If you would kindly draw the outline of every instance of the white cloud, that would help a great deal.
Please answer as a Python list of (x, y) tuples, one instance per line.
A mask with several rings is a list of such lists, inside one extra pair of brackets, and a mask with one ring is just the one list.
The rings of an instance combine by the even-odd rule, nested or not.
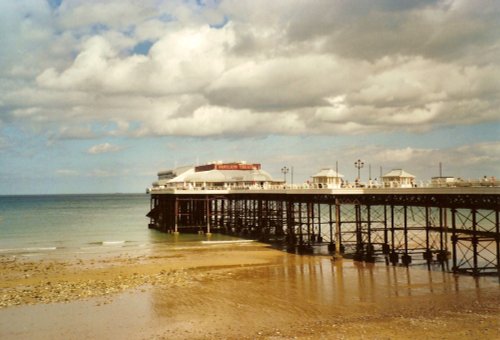
[(94, 36), (87, 40), (71, 66), (60, 73), (53, 68), (47, 69), (36, 79), (40, 87), (55, 89), (71, 89), (89, 92), (110, 93), (122, 93), (158, 95), (165, 95), (198, 92), (221, 74), (224, 69), (225, 57), (223, 53), (226, 44), (230, 43), (230, 37), (226, 37), (226, 30), (214, 30), (206, 26), (195, 29), (183, 29), (164, 36), (151, 47), (148, 56), (138, 55), (123, 57), (119, 53), (104, 36)]
[(94, 145), (87, 150), (87, 153), (92, 154), (99, 154), (103, 153), (116, 152), (122, 149), (121, 148), (121, 147), (108, 143), (104, 143), (102, 144)]
[(363, 65), (357, 65), (357, 69), (348, 61), (342, 62), (332, 55), (306, 55), (289, 58), (277, 57), (256, 62), (252, 61), (239, 64), (225, 72), (221, 77), (214, 81), (208, 89), (208, 98), (215, 104), (240, 108), (248, 108), (256, 110), (268, 109), (278, 110), (324, 105), (325, 96), (337, 95), (350, 90), (349, 79), (352, 81), (359, 80)]
[(65, 0), (57, 10), (58, 22), (61, 27), (65, 29), (79, 29), (91, 27), (94, 25), (105, 25), (111, 28), (118, 29), (123, 29), (136, 22), (144, 19), (155, 14), (155, 8), (152, 6), (153, 2), (148, 0), (139, 2), (133, 2), (109, 0), (105, 2), (92, 0), (79, 1), (71, 0)]
[(221, 107), (206, 105), (196, 109), (192, 115), (181, 117), (175, 117), (167, 120), (163, 119), (155, 120), (138, 131), (138, 135), (142, 136), (151, 134), (160, 135), (212, 136), (225, 135), (235, 137), (240, 136), (240, 137), (258, 134), (268, 134), (277, 133), (286, 135), (289, 134), (299, 134), (306, 131), (305, 125), (293, 112), (279, 113), (254, 113), (249, 110), (238, 110)]
[[(382, 167), (383, 174), (393, 169), (401, 168), (415, 175), (418, 180), (429, 180), (432, 176), (439, 176), (439, 162), (443, 163), (443, 175), (466, 178), (480, 178), (485, 175), (499, 177), (500, 161), (500, 142), (487, 142), (443, 148), (420, 148), (408, 146), (390, 147), (383, 145), (356, 145), (337, 148), (320, 148), (303, 153), (293, 150), (287, 150), (287, 156), (279, 157), (277, 167), (284, 164), (295, 167), (296, 171), (306, 178), (311, 176), (322, 168), (327, 167), (335, 168), (337, 160), (339, 167), (339, 172), (345, 175), (347, 180), (354, 180), (357, 175), (357, 170), (354, 166), (354, 162), (360, 158), (365, 164), (361, 171), (362, 180), (368, 180), (370, 165), (372, 178), (378, 178)], [(273, 163), (273, 159), (267, 161)]]
[(127, 174), (130, 172), (127, 170), (118, 171), (112, 170), (106, 170), (99, 168), (95, 168), (97, 169), (92, 169), (84, 172), (74, 171), (76, 170), (61, 169), (56, 171), (56, 174), (62, 176), (66, 176), (70, 177), (74, 176), (89, 177), (96, 177), (101, 178), (122, 176)]
[(113, 171), (109, 171), (100, 169), (95, 169), (93, 170), (87, 174), (87, 176), (92, 177), (113, 177), (118, 175), (117, 173)]
[(54, 139), (91, 139), (96, 137), (96, 133), (92, 131), (92, 129), (88, 126), (61, 126), (58, 134), (54, 135)]
[(79, 172), (75, 170), (67, 169), (59, 169), (57, 170), (56, 171), (56, 175), (63, 176), (78, 176), (79, 174)]
[[(381, 2), (281, 1), (225, 1), (198, 6), (194, 3), (180, 1), (108, 2), (72, 0), (51, 11), (47, 4), (31, 7), (26, 1), (15, 5), (3, 5), (6, 32), (12, 32), (0, 37), (6, 52), (0, 59), (4, 85), (0, 85), (0, 114), (10, 121), (19, 122), (39, 132), (46, 131), (53, 138), (87, 138), (122, 135), (137, 136), (158, 135), (225, 136), (281, 134), (356, 134), (400, 131), (421, 132), (440, 126), (476, 124), (499, 121), (500, 65), (500, 5), (488, 2), (478, 7), (456, 2)], [(147, 40), (153, 45), (146, 54), (132, 54), (133, 46)], [(229, 20), (223, 28), (215, 28), (208, 25), (223, 22)], [(98, 132), (93, 129), (96, 125), (108, 127)]]

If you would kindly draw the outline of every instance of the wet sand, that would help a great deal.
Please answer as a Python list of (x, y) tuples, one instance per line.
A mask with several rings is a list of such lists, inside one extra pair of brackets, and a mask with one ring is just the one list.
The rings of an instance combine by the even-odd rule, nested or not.
[(22, 259), (10, 257), (0, 257), (1, 280), (0, 285), (0, 339), (76, 339), (89, 338), (112, 339), (120, 338), (137, 339), (235, 339), (244, 338), (291, 339), (407, 339), (411, 338), (468, 339), (500, 339), (500, 287), (497, 279), (459, 276), (417, 267), (393, 267), (380, 263), (369, 265), (346, 260), (332, 262), (330, 257), (292, 255), (255, 243), (188, 247), (174, 250), (160, 247), (144, 253), (98, 258), (62, 258)]

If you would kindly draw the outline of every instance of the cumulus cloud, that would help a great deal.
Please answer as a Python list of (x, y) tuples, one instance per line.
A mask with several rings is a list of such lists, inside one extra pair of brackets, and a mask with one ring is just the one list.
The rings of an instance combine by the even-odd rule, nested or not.
[[(220, 1), (209, 2), (181, 1), (107, 2), (70, 0), (52, 9), (45, 1), (32, 6), (23, 1), (2, 5), (2, 25), (6, 25), (0, 40), (5, 48), (0, 61), (4, 86), (0, 85), (0, 116), (47, 133), (54, 138), (87, 138), (122, 135), (247, 136), (255, 135), (354, 134), (400, 131), (420, 132), (443, 126), (498, 122), (500, 102), (500, 4), (484, 0), (480, 5), (462, 1), (330, 1)], [(135, 50), (137, 46), (148, 46), (140, 52)]]
[(97, 25), (103, 25), (115, 29), (125, 29), (132, 23), (156, 14), (151, 0), (141, 1), (142, 5), (138, 2), (109, 0), (105, 2), (93, 0), (80, 1), (70, 0), (64, 0), (55, 12), (60, 26), (65, 29), (88, 28)]
[(79, 174), (79, 172), (75, 170), (67, 169), (59, 169), (57, 170), (56, 171), (56, 175), (61, 176), (78, 176)]
[[(275, 167), (283, 166), (283, 162), (289, 166), (293, 165), (297, 171), (304, 175), (311, 176), (322, 168), (327, 167), (335, 168), (338, 160), (339, 172), (345, 175), (348, 180), (354, 180), (357, 176), (357, 170), (354, 166), (354, 162), (359, 159), (364, 162), (364, 166), (361, 170), (361, 178), (366, 181), (369, 177), (371, 167), (371, 178), (379, 178), (380, 172), (384, 174), (393, 169), (403, 169), (413, 174), (420, 180), (426, 180), (439, 175), (439, 163), (442, 163), (443, 175), (466, 178), (480, 178), (485, 175), (492, 176), (498, 176), (498, 169), (500, 169), (500, 142), (491, 142), (475, 143), (443, 148), (430, 148), (406, 146), (396, 147), (390, 147), (383, 145), (361, 145), (347, 146), (335, 149), (323, 148), (311, 151), (306, 154), (298, 154), (293, 151), (284, 158), (279, 158)], [(274, 160), (268, 160), (269, 164), (274, 164)]]
[(125, 57), (119, 55), (119, 51), (115, 49), (107, 39), (101, 36), (93, 36), (84, 43), (82, 49), (70, 67), (60, 73), (53, 68), (46, 69), (37, 79), (38, 84), (44, 88), (59, 89), (70, 89), (88, 92), (97, 92), (105, 94), (126, 93), (156, 95), (167, 95), (198, 92), (220, 75), (224, 69), (223, 43), (228, 43), (224, 30), (214, 30), (207, 26), (196, 29), (184, 29), (166, 35), (151, 47), (148, 56), (138, 55), (133, 55)]
[(116, 152), (122, 149), (121, 148), (121, 147), (108, 143), (104, 143), (102, 144), (94, 145), (87, 150), (87, 153), (92, 154), (99, 154), (103, 153)]
[(78, 171), (70, 169), (59, 169), (55, 172), (57, 176), (66, 177), (73, 177), (77, 176), (94, 177), (112, 177), (120, 175), (120, 173), (115, 171), (111, 171), (100, 169), (93, 169), (84, 173), (82, 173)]
[(87, 174), (87, 176), (92, 177), (111, 177), (119, 175), (117, 173), (113, 171), (109, 171), (100, 169), (94, 169)]

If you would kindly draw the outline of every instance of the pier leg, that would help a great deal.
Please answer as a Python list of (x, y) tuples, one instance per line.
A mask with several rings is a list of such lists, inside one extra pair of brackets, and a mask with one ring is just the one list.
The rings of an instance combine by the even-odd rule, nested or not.
[(233, 234), (235, 225), (234, 212), (234, 200), (230, 198), (229, 198), (227, 202), (227, 210), (226, 208), (227, 216), (226, 227), (229, 233), (229, 234)]
[(321, 209), (321, 203), (318, 203), (317, 207), (318, 207), (317, 219), (318, 227), (317, 243), (321, 243), (323, 242), (322, 229)]
[(408, 232), (407, 207), (406, 204), (403, 208), (404, 228), (404, 253), (402, 256), (402, 261), (403, 265), (407, 266), (411, 263), (412, 259), (408, 252)]
[(458, 237), (456, 231), (456, 209), (452, 209), (451, 211), (452, 215), (452, 234), (451, 238), (452, 244), (452, 271), (455, 273), (459, 272), (458, 271), (457, 256), (457, 247)]
[(391, 221), (391, 251), (389, 255), (389, 260), (392, 265), (397, 265), (399, 259), (399, 255), (396, 251), (395, 238), (395, 222), (394, 209), (394, 205), (390, 205)]
[(287, 232), (286, 239), (286, 247), (288, 252), (295, 252), (295, 249), (297, 241), (295, 226), (295, 215), (294, 202), (290, 201), (286, 201), (286, 222), (287, 226), (286, 228)]
[(439, 229), (440, 237), (440, 248), (437, 254), (437, 260), (442, 263), (446, 261), (447, 259), (446, 238), (447, 234), (446, 232), (447, 224), (447, 220), (446, 215), (447, 213), (445, 208), (440, 208), (439, 212), (440, 216), (440, 225)]
[(206, 234), (207, 236), (211, 236), (211, 220), (210, 222), (211, 217), (210, 200), (208, 196), (206, 198)]
[(331, 253), (335, 253), (335, 245), (333, 233), (333, 221), (332, 204), (330, 203), (328, 204), (329, 210), (329, 230), (330, 242), (328, 245), (328, 251)]
[(306, 218), (307, 228), (307, 240), (306, 247), (304, 250), (307, 252), (312, 252), (312, 243), (314, 239), (313, 222), (313, 202), (307, 202), (306, 204), (307, 220)]
[(353, 258), (355, 261), (363, 261), (364, 257), (364, 242), (362, 232), (362, 220), (361, 207), (358, 203), (355, 206), (355, 218), (356, 240), (356, 250), (354, 255)]
[(374, 249), (372, 243), (372, 237), (371, 232), (372, 234), (371, 225), (371, 208), (368, 204), (367, 207), (367, 241), (366, 248), (364, 256), (364, 261), (374, 263), (375, 261), (374, 253)]
[[(305, 223), (304, 223), (303, 219), (302, 208), (302, 202), (299, 202), (299, 238), (298, 251), (301, 253), (307, 253), (310, 247), (310, 222), (309, 207), (309, 203), (305, 202), (306, 207), (305, 212), (306, 216), (305, 217)], [(305, 241), (304, 238), (304, 224), (305, 224), (306, 230)]]
[(300, 248), (303, 244), (303, 235), (302, 228), (303, 230), (302, 219), (302, 204), (300, 201), (298, 204), (298, 245)]
[(433, 257), (432, 252), (430, 248), (430, 226), (431, 228), (430, 216), (429, 212), (430, 208), (429, 207), (425, 207), (425, 235), (426, 233), (425, 239), (426, 249), (423, 255), (423, 257), (427, 262), (429, 265), (431, 262)]
[(479, 274), (478, 265), (478, 245), (477, 224), (477, 211), (476, 209), (472, 209), (472, 228), (473, 233), (472, 237), (473, 259), (473, 264), (472, 273), (473, 275), (477, 275)]
[(390, 249), (388, 236), (388, 232), (387, 213), (387, 207), (385, 204), (383, 207), (384, 214), (383, 212), (384, 217), (383, 224), (383, 233), (384, 243), (382, 246), (382, 252), (384, 255), (388, 255), (390, 253)]
[(174, 234), (177, 235), (179, 234), (178, 227), (178, 221), (179, 203), (177, 198), (175, 199), (174, 208)]
[(499, 212), (497, 209), (495, 212), (495, 226), (496, 236), (495, 240), (496, 246), (496, 266), (497, 274), (500, 281), (500, 229)]
[(341, 224), (341, 208), (339, 199), (335, 199), (335, 219), (336, 223), (335, 242), (336, 250), (334, 256), (333, 254), (333, 259), (336, 260), (340, 260), (344, 257), (342, 257), (343, 249), (342, 243)]

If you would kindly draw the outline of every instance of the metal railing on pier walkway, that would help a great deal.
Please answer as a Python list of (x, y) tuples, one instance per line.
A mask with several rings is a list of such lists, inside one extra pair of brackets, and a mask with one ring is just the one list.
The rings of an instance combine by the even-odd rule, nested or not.
[(343, 188), (337, 189), (282, 187), (263, 188), (187, 189), (173, 188), (151, 191), (150, 227), (167, 232), (216, 232), (256, 239), (266, 242), (281, 243), (291, 251), (310, 253), (323, 249), (337, 255), (352, 256), (355, 260), (370, 262), (384, 260), (389, 264), (409, 265), (422, 262), (447, 264), (452, 261), (451, 271), (459, 273), (468, 273), (474, 275), (499, 274), (500, 254), (500, 226), (499, 221), (500, 187), (484, 187), (416, 188)]
[(358, 183), (344, 184), (340, 185), (336, 184), (305, 183), (299, 184), (288, 184), (272, 185), (267, 183), (262, 185), (258, 184), (241, 186), (237, 184), (226, 186), (212, 186), (208, 183), (199, 183), (195, 186), (187, 183), (179, 183), (168, 186), (160, 186), (146, 189), (148, 193), (161, 192), (172, 190), (215, 190), (219, 191), (230, 190), (250, 190), (254, 191), (271, 190), (304, 190), (327, 189), (341, 190), (364, 189), (416, 189), (455, 188), (500, 188), (500, 182), (495, 179), (481, 180), (473, 179), (475, 180), (460, 180), (460, 181), (437, 183), (420, 181), (420, 183), (410, 188), (402, 186), (397, 182), (380, 183), (376, 181), (370, 181), (366, 183)]

